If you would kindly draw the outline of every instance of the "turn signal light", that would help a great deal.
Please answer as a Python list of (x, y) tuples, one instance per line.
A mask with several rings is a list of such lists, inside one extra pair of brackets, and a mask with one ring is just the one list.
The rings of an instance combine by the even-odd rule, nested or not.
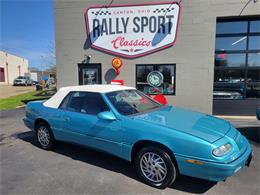
[(191, 159), (188, 159), (187, 162), (199, 165), (203, 165), (205, 163)]

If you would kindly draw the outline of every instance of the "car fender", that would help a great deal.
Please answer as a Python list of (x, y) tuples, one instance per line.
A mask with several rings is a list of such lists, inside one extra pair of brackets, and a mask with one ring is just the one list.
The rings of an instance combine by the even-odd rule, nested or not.
[(124, 142), (123, 150), (127, 155), (127, 159), (131, 160), (132, 149), (136, 143), (142, 141), (146, 140), (152, 142), (156, 142), (161, 144), (170, 149), (175, 156), (182, 156), (199, 159), (210, 160), (216, 160), (212, 158), (212, 145), (208, 142), (199, 138), (185, 133), (177, 130), (163, 127), (142, 121), (135, 120), (130, 117), (126, 117), (125, 121), (123, 123), (124, 137), (123, 144)]

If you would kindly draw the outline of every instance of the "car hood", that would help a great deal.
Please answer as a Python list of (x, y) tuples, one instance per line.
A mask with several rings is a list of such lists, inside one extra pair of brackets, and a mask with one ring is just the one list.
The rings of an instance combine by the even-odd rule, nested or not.
[(165, 106), (160, 109), (143, 114), (133, 116), (134, 119), (147, 122), (147, 123), (162, 126), (171, 129), (179, 131), (195, 136), (211, 143), (212, 143), (221, 138), (229, 131), (231, 126), (230, 123), (222, 119), (217, 118), (213, 116), (205, 114), (184, 109), (170, 106)]

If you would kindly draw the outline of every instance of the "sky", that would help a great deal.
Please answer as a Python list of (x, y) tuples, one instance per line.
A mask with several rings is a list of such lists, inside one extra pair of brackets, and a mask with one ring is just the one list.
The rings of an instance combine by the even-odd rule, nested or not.
[(53, 0), (0, 0), (0, 20), (0, 37), (1, 35), (0, 44), (0, 50), (25, 58), (29, 60), (29, 67), (36, 67), (40, 69), (44, 69), (54, 63), (55, 63), (55, 57), (54, 53), (55, 49), (54, 32), (54, 11), (53, 7), (54, 5)]

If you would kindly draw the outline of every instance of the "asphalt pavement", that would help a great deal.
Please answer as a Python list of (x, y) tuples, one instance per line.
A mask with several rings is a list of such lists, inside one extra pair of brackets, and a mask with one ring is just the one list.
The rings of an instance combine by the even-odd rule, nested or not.
[(237, 128), (249, 139), (254, 152), (254, 156), (249, 168), (244, 168), (235, 175), (224, 182), (217, 183), (185, 176), (180, 176), (173, 186), (162, 190), (156, 189), (146, 185), (139, 181), (135, 172), (130, 163), (110, 155), (66, 143), (58, 143), (54, 151), (45, 151), (39, 148), (36, 143), (32, 132), (23, 125), (22, 118), (24, 115), (24, 108), (19, 109), (6, 111), (0, 111), (0, 150), (1, 154), (0, 185), (0, 194), (100, 194), (172, 194), (176, 195), (181, 194), (207, 194), (218, 195), (222, 194), (226, 195), (237, 194), (245, 195), (250, 194), (255, 195), (260, 194), (259, 178), (260, 172), (259, 166), (260, 161), (259, 148), (259, 126), (256, 125), (250, 126), (250, 123)]

